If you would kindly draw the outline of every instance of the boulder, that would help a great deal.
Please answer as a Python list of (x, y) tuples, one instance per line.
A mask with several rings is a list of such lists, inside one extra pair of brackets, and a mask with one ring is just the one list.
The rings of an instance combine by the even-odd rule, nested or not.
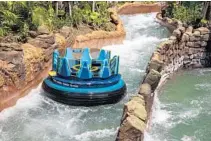
[(173, 31), (172, 35), (176, 37), (176, 38), (180, 38), (182, 33), (181, 32), (179, 29), (177, 29)]
[(161, 60), (161, 56), (159, 52), (154, 52), (151, 58), (152, 61), (157, 60)]
[(161, 72), (163, 66), (163, 62), (159, 60), (151, 60), (148, 66), (148, 71), (150, 71), (152, 69), (157, 70), (155, 71)]
[(50, 32), (47, 26), (41, 25), (43, 26), (39, 26), (38, 29), (39, 30), (37, 30), (39, 35), (46, 34), (50, 34)]
[(31, 37), (34, 38), (38, 36), (38, 33), (35, 31), (30, 31), (28, 32)]
[(143, 105), (145, 105), (144, 97), (143, 96), (138, 94), (138, 95), (133, 96), (130, 100), (130, 101), (133, 100), (131, 101), (136, 101), (142, 104)]
[(204, 41), (208, 41), (209, 39), (209, 34), (203, 34), (205, 35), (201, 35), (201, 40)]
[(147, 117), (147, 113), (145, 107), (145, 102), (142, 98), (138, 97), (135, 97), (135, 100), (132, 98), (129, 102), (125, 104), (125, 111), (124, 111), (127, 115), (131, 115), (135, 116), (141, 120), (145, 121)]
[(202, 41), (201, 40), (200, 45), (203, 47), (207, 46), (207, 42), (206, 41)]
[(139, 90), (139, 94), (140, 94), (147, 97), (150, 95), (151, 95), (151, 86), (147, 83), (143, 83), (145, 84), (141, 84)]
[(179, 29), (182, 34), (185, 33), (185, 29), (186, 31), (185, 27), (181, 26), (179, 26), (178, 29), (178, 31)]
[(118, 15), (112, 12), (111, 14), (110, 12), (110, 16), (113, 23), (117, 25), (119, 23), (119, 19)]
[(188, 28), (186, 30), (187, 33), (192, 33), (193, 31), (193, 27), (192, 26), (188, 26)]
[(210, 32), (211, 31), (207, 28), (205, 27), (201, 27), (194, 30), (197, 31), (198, 31), (202, 34), (209, 34)]
[(182, 41), (185, 42), (189, 41), (189, 35), (186, 33), (184, 33), (182, 37)]
[[(201, 35), (197, 36), (192, 35), (191, 37), (190, 35), (190, 40), (188, 40), (192, 42), (195, 41), (200, 41), (201, 40), (200, 36)], [(194, 33), (195, 33), (195, 32), (194, 31)]]
[(175, 36), (170, 36), (169, 39), (172, 40), (176, 40), (178, 38)]
[(201, 36), (199, 35), (201, 35), (199, 31), (195, 30), (193, 34), (194, 36), (199, 37)]
[(131, 115), (129, 116), (125, 119), (121, 125), (119, 130), (119, 134), (117, 140), (120, 141), (141, 141), (143, 138), (144, 131), (146, 127), (146, 126), (145, 122), (136, 117), (136, 116)]
[(192, 48), (196, 47), (196, 48), (200, 47), (200, 44), (197, 42), (187, 42), (186, 45), (190, 47), (194, 47)]
[(161, 75), (158, 71), (151, 69), (149, 73), (147, 75), (144, 81), (144, 83), (146, 83), (150, 84), (150, 85), (153, 91), (154, 90), (155, 90), (157, 86), (159, 83), (161, 76)]
[(28, 43), (36, 47), (40, 48), (44, 48), (45, 49), (49, 48), (55, 43), (55, 39), (53, 34), (45, 35), (47, 34), (43, 35), (40, 35), (33, 39), (28, 40)]
[(0, 60), (6, 61), (14, 64), (22, 64), (23, 56), (23, 52), (15, 51), (8, 51), (10, 52), (1, 51), (0, 54)]
[(4, 42), (0, 43), (0, 51), (12, 51), (10, 50), (18, 51), (22, 51), (22, 48), (21, 48), (19, 43), (14, 42), (10, 43), (2, 43)]

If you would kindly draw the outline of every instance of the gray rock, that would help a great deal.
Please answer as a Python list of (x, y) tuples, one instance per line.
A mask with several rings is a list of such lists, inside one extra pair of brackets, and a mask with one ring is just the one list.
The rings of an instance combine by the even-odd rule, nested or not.
[(28, 32), (31, 37), (34, 38), (39, 35), (38, 34), (36, 31), (30, 31)]
[(190, 47), (197, 47), (195, 48), (200, 47), (200, 44), (197, 42), (187, 42), (186, 45)]
[(193, 32), (193, 28), (194, 27), (190, 26), (186, 29), (186, 32), (191, 33)]
[(200, 45), (203, 47), (207, 46), (207, 42), (206, 41), (202, 41), (201, 40)]
[(181, 31), (178, 29), (177, 29), (173, 31), (172, 35), (178, 38), (182, 37), (181, 36)]
[(199, 35), (201, 35), (199, 31), (195, 30), (193, 34), (194, 36), (199, 37), (201, 36)]
[(198, 31), (202, 34), (209, 34), (210, 32), (211, 31), (207, 28), (205, 27), (201, 27), (194, 30), (197, 31)]
[(185, 29), (186, 31), (185, 27), (181, 26), (177, 29), (180, 30), (182, 34), (185, 33)]
[[(190, 36), (190, 40), (191, 42), (196, 41), (200, 41), (201, 40), (200, 36), (196, 36), (192, 35), (194, 36)], [(195, 32), (194, 31), (194, 33), (195, 33)]]
[(148, 71), (150, 71), (152, 69), (157, 70), (155, 71), (161, 72), (163, 64), (164, 63), (158, 60), (152, 60), (149, 62)]
[(147, 83), (151, 85), (152, 90), (155, 90), (160, 80), (161, 76), (161, 74), (159, 72), (152, 69), (151, 69), (149, 73), (147, 75), (144, 81), (144, 83)]
[(184, 42), (189, 41), (189, 35), (186, 33), (184, 33), (182, 37), (182, 41)]
[(205, 34), (201, 36), (201, 40), (204, 41), (208, 41), (209, 39), (209, 34)]
[(140, 94), (147, 97), (151, 94), (151, 86), (147, 83), (142, 84), (140, 85), (139, 94)]
[(171, 40), (175, 40), (178, 39), (174, 36), (170, 36), (169, 40), (170, 39)]

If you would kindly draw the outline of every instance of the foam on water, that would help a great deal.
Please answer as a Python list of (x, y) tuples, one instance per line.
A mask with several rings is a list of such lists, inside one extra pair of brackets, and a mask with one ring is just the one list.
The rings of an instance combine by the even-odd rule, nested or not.
[(128, 101), (130, 97), (136, 93), (140, 80), (144, 75), (145, 69), (152, 53), (158, 44), (163, 40), (165, 40), (168, 35), (167, 29), (155, 22), (155, 14), (145, 14), (141, 15), (137, 15), (121, 16), (124, 23), (127, 37), (123, 44), (119, 45), (114, 45), (103, 47), (111, 50), (113, 55), (120, 55), (120, 72), (127, 85), (127, 96), (117, 104), (92, 107), (79, 107), (64, 105), (56, 102), (46, 97), (40, 85), (35, 89), (34, 89), (26, 96), (20, 99), (15, 106), (4, 110), (0, 114), (0, 140), (7, 141), (72, 141), (110, 141), (114, 140), (120, 123), (124, 103)]

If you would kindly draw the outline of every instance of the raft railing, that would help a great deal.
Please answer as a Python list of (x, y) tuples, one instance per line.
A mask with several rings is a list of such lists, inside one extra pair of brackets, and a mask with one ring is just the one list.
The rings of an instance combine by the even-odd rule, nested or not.
[[(62, 56), (60, 56), (58, 50), (54, 50), (53, 54), (52, 71), (55, 71), (57, 75), (61, 76), (62, 77), (73, 77), (82, 79), (101, 78), (107, 78), (111, 76), (116, 75), (119, 73), (119, 56), (113, 56), (113, 58), (111, 59), (110, 51), (108, 51), (101, 49), (97, 59), (92, 59), (91, 57), (91, 62), (85, 61), (87, 60), (82, 60), (83, 55), (82, 55), (80, 59), (75, 59), (72, 56), (70, 60), (66, 55)], [(74, 53), (81, 53), (83, 54), (83, 52), (87, 51), (88, 54), (85, 54), (90, 56), (89, 49), (86, 48), (82, 50), (83, 49), (73, 49), (67, 48), (66, 50), (66, 54), (71, 52)], [(104, 54), (104, 57), (102, 57), (103, 55), (101, 54)], [(106, 53), (106, 58), (105, 55), (105, 51)], [(67, 51), (68, 49), (69, 51), (69, 52)]]

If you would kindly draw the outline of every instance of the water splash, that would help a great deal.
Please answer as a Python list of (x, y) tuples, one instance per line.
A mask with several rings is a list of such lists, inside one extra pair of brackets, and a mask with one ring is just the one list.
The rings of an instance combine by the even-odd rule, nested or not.
[(110, 141), (115, 140), (115, 138), (122, 114), (123, 104), (128, 101), (130, 97), (136, 93), (140, 80), (144, 75), (145, 69), (152, 53), (158, 44), (168, 36), (168, 31), (155, 22), (155, 14), (144, 14), (142, 15), (135, 15), (123, 16), (121, 17), (124, 23), (127, 35), (126, 40), (120, 45), (114, 45), (103, 47), (111, 50), (113, 54), (120, 55), (120, 72), (126, 82), (128, 91), (127, 96), (121, 101), (118, 104), (93, 107), (79, 107), (64, 105), (56, 102), (46, 97), (45, 96), (43, 91), (40, 86), (33, 90), (26, 96), (20, 99), (15, 106), (7, 109), (0, 113), (0, 140), (7, 141), (65, 141), (100, 141)]

